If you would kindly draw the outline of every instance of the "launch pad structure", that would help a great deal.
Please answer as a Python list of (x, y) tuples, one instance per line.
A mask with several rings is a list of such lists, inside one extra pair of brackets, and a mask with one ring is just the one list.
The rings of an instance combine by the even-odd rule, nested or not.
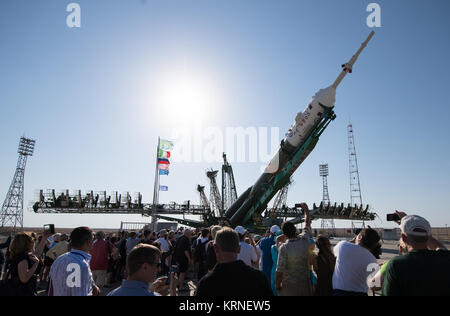
[[(271, 210), (267, 205), (276, 194), (290, 183), (293, 174), (314, 149), (324, 131), (335, 118), (334, 108), (336, 89), (347, 74), (352, 72), (353, 65), (374, 34), (372, 31), (349, 62), (342, 65), (342, 71), (332, 85), (318, 91), (304, 111), (298, 113), (292, 126), (280, 144), (280, 148), (263, 173), (252, 186), (248, 188), (238, 197), (231, 166), (223, 154), (224, 162), (222, 169), (222, 197), (217, 184), (216, 179), (218, 170), (207, 171), (207, 176), (210, 181), (210, 200), (208, 201), (202, 185), (197, 187), (200, 197), (200, 205), (191, 205), (190, 200), (183, 204), (142, 204), (142, 196), (139, 192), (133, 202), (128, 192), (123, 195), (113, 194), (108, 196), (104, 191), (94, 196), (93, 191), (82, 196), (80, 190), (74, 195), (61, 193), (57, 198), (53, 190), (45, 196), (41, 189), (38, 201), (34, 203), (33, 210), (38, 213), (138, 214), (145, 216), (155, 216), (160, 219), (177, 222), (181, 224), (193, 227), (206, 227), (216, 224), (228, 225), (232, 227), (240, 225), (253, 232), (262, 232), (274, 224), (280, 224), (285, 219), (290, 218), (293, 223), (301, 223), (304, 219), (304, 214), (298, 206), (290, 207), (283, 205), (275, 205)], [(370, 207), (351, 203), (346, 206), (342, 203), (331, 203), (323, 201), (319, 206), (313, 205), (310, 211), (312, 219), (332, 220), (337, 219), (357, 221), (370, 221), (375, 219), (376, 214), (368, 211)], [(198, 215), (203, 219), (199, 221), (184, 218), (188, 215)], [(275, 199), (281, 201), (285, 198), (282, 191), (280, 196)], [(182, 215), (183, 219), (170, 217), (169, 215)]]

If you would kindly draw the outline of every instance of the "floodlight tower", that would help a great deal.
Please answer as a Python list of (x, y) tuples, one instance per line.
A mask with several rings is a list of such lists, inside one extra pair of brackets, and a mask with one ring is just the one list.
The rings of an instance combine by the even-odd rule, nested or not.
[[(329, 171), (328, 164), (320, 164), (319, 167), (319, 173), (323, 180), (323, 198), (322, 200), (323, 204), (323, 208), (326, 208), (325, 209), (330, 205), (330, 201), (328, 189), (327, 178), (329, 174)], [(331, 228), (331, 231), (334, 235), (335, 231), (335, 227), (334, 220), (332, 219), (322, 219), (321, 224), (321, 229), (323, 230), (327, 228)]]
[(21, 136), (18, 151), (19, 156), (15, 174), (1, 210), (0, 216), (1, 224), (0, 229), (2, 230), (8, 226), (12, 226), (12, 232), (15, 233), (18, 228), (23, 229), (23, 206), (24, 184), (24, 177), (26, 164), (28, 156), (32, 156), (34, 151), (35, 144), (35, 140), (29, 139)]

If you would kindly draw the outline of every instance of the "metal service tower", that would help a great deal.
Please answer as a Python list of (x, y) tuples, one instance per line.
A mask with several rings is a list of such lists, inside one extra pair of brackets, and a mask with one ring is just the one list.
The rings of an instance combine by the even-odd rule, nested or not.
[[(351, 206), (358, 204), (362, 205), (362, 199), (359, 174), (357, 159), (355, 144), (354, 139), (353, 127), (351, 123), (348, 126), (348, 139), (349, 161), (350, 187), (350, 202)], [(359, 228), (365, 228), (365, 221), (360, 222), (352, 221), (352, 229)], [(362, 227), (356, 227), (360, 225)]]
[[(323, 180), (323, 200), (322, 198), (323, 207), (326, 208), (330, 205), (330, 201), (328, 189), (327, 178), (329, 174), (329, 171), (328, 164), (320, 164), (319, 167), (319, 173)], [(322, 219), (321, 224), (321, 229), (323, 230), (329, 227), (334, 235), (335, 231), (335, 227), (334, 220), (332, 219)]]
[(23, 137), (21, 137), (18, 149), (18, 154), (19, 154), (17, 166), (14, 177), (2, 207), (0, 215), (1, 223), (0, 231), (1, 230), (8, 226), (12, 226), (12, 232), (15, 233), (18, 228), (23, 229), (23, 206), (24, 184), (24, 177), (26, 164), (28, 156), (32, 156), (34, 151), (35, 144), (35, 140), (30, 139)]

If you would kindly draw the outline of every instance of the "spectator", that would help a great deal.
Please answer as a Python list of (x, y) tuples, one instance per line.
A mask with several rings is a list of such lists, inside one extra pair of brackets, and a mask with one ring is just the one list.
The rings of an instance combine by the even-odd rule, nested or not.
[(192, 230), (186, 229), (183, 236), (179, 237), (176, 243), (174, 251), (174, 255), (176, 262), (178, 266), (179, 276), (178, 289), (181, 291), (186, 291), (190, 289), (183, 286), (187, 270), (188, 270), (191, 263), (191, 254), (190, 249), (191, 249), (190, 245), (192, 236)]
[(196, 244), (193, 252), (193, 256), (195, 261), (198, 265), (198, 270), (197, 279), (199, 280), (207, 273), (206, 256), (206, 251), (207, 245), (209, 241), (209, 229), (206, 228), (201, 230), (201, 236), (196, 240)]
[(59, 238), (59, 242), (47, 252), (47, 256), (53, 261), (61, 255), (67, 252), (68, 252), (69, 245), (68, 238), (69, 236), (66, 234), (61, 234)]
[(316, 288), (314, 294), (316, 296), (333, 296), (332, 278), (336, 261), (336, 258), (333, 253), (329, 239), (322, 235), (319, 235), (316, 240), (316, 244), (320, 252), (313, 259), (313, 264), (314, 270), (317, 276), (317, 281)]
[(229, 228), (223, 228), (216, 234), (214, 246), (217, 258), (217, 263), (212, 272), (210, 272), (201, 279), (198, 285), (196, 295), (199, 296), (234, 296), (238, 297), (247, 296), (273, 296), (269, 283), (263, 272), (255, 269), (247, 265), (242, 261), (237, 259), (239, 251), (239, 236), (235, 231)]
[[(371, 280), (371, 287), (370, 287), (373, 292), (382, 290), (382, 289), (384, 282), (384, 278), (386, 274), (386, 272), (387, 266), (390, 260), (386, 260), (383, 264), (380, 264), (380, 269)], [(399, 240), (398, 249), (398, 253), (399, 255), (406, 254), (408, 251), (402, 239)]]
[(315, 254), (315, 242), (314, 238), (311, 237), (310, 239), (309, 252), (310, 272), (310, 276), (312, 288), (312, 294), (314, 295), (316, 287), (317, 282), (317, 278), (314, 272), (313, 263), (316, 255)]
[(272, 259), (271, 248), (275, 243), (275, 235), (280, 229), (278, 225), (273, 225), (270, 230), (269, 236), (263, 238), (260, 242), (259, 247), (261, 251), (262, 271), (264, 272), (267, 277), (268, 280), (270, 280), (271, 272), (274, 263)]
[(50, 285), (49, 296), (98, 296), (100, 292), (99, 288), (95, 285), (89, 263), (91, 258), (90, 252), (93, 246), (93, 233), (91, 229), (87, 227), (78, 227), (71, 232), (70, 239), (70, 245), (71, 251), (58, 257), (55, 261), (50, 271)]
[(129, 235), (129, 237), (126, 242), (126, 255), (128, 255), (135, 246), (139, 243), (139, 239), (137, 236), (136, 232), (131, 232)]
[(122, 231), (119, 235), (120, 237), (120, 241), (119, 241), (117, 246), (119, 253), (118, 271), (119, 277), (124, 278), (126, 278), (125, 273), (126, 275), (126, 264), (127, 250), (126, 246), (127, 242), (127, 233), (126, 231)]
[(302, 202), (301, 207), (305, 215), (305, 227), (302, 234), (297, 237), (297, 231), (295, 225), (291, 222), (285, 222), (282, 226), (283, 233), (289, 240), (280, 247), (276, 271), (276, 287), (277, 291), (280, 296), (311, 296), (312, 292), (309, 265), (309, 246), (312, 233), (308, 206)]
[(37, 278), (36, 273), (39, 274), (38, 267), (41, 259), (39, 259), (41, 256), (45, 245), (46, 239), (50, 236), (46, 234), (35, 250), (34, 248), (34, 239), (29, 235), (23, 232), (16, 235), (12, 241), (9, 247), (8, 270), (5, 277), (6, 280), (10, 279), (10, 294), (13, 296), (35, 296), (37, 288)]
[[(146, 244), (140, 244), (132, 249), (127, 258), (127, 272), (128, 276), (126, 280), (123, 280), (121, 286), (108, 294), (108, 296), (161, 296), (161, 294), (166, 294), (165, 292), (168, 286), (166, 284), (167, 277), (162, 277), (153, 282), (154, 281), (160, 269), (161, 261), (161, 254), (160, 250), (153, 246)], [(175, 281), (173, 281), (171, 288), (171, 295), (175, 295)], [(152, 281), (153, 283), (149, 290), (149, 285)]]
[[(279, 248), (280, 250), (281, 245), (285, 243), (286, 241), (286, 235), (284, 235), (282, 230), (279, 230), (276, 234), (276, 244), (272, 246), (271, 250), (273, 263), (274, 262), (275, 263), (278, 261)], [(275, 280), (276, 276), (276, 271), (277, 265), (278, 264), (274, 264), (272, 268), (271, 275), (271, 287), (273, 292), (275, 296), (278, 296), (278, 293), (276, 289), (276, 284)]]
[(144, 230), (143, 239), (139, 242), (142, 243), (150, 245), (154, 243), (153, 242), (156, 240), (150, 238), (152, 235), (152, 231), (148, 230)]
[(109, 286), (107, 276), (109, 261), (112, 257), (112, 253), (114, 250), (114, 245), (104, 239), (105, 235), (103, 231), (96, 232), (95, 239), (90, 254), (91, 254), (90, 267), (92, 274), (94, 282), (100, 289), (100, 290), (107, 285)]
[(374, 267), (378, 267), (377, 260), (371, 251), (378, 250), (380, 238), (377, 232), (369, 227), (361, 230), (357, 236), (352, 242), (342, 241), (337, 244), (334, 248), (334, 252), (336, 259), (335, 269), (332, 277), (333, 291), (334, 296), (368, 296), (368, 278), (372, 272)]
[(168, 234), (167, 230), (162, 229), (159, 233), (159, 237), (160, 236), (156, 241), (160, 244), (160, 249), (162, 253), (161, 256), (161, 263), (162, 265), (161, 270), (162, 274), (167, 274), (169, 270), (168, 269), (171, 263), (170, 252), (170, 248), (168, 240)]
[(208, 271), (212, 271), (217, 262), (217, 260), (214, 248), (214, 240), (218, 231), (222, 229), (222, 227), (217, 225), (214, 226), (210, 228), (210, 235), (212, 239), (212, 240), (208, 242), (206, 249), (206, 264)]
[(450, 253), (443, 244), (432, 237), (430, 223), (425, 219), (417, 215), (408, 216), (402, 212), (396, 212), (400, 218), (401, 239), (406, 246), (408, 252), (404, 255), (392, 258), (387, 266), (383, 289), (383, 294), (387, 296), (450, 296), (450, 272), (449, 268), (450, 264)]
[(48, 239), (49, 243), (49, 244), (46, 250), (44, 247), (44, 253), (45, 253), (44, 257), (43, 266), (43, 274), (41, 280), (42, 281), (46, 282), (47, 281), (49, 272), (52, 265), (54, 261), (54, 259), (52, 259), (51, 253), (53, 248), (59, 244), (61, 234), (60, 233), (56, 233)]
[[(240, 239), (240, 251), (237, 258), (239, 260), (241, 260), (246, 264), (253, 267), (257, 268), (259, 262), (257, 253), (255, 249), (254, 243), (254, 241), (252, 245), (245, 243), (245, 239), (247, 235), (247, 231), (244, 227), (240, 226), (236, 226), (235, 230), (238, 234)], [(249, 242), (252, 243), (252, 240)]]
[(3, 272), (3, 267), (5, 263), (5, 256), (3, 251), (3, 249), (8, 248), (9, 248), (12, 239), (11, 234), (4, 243), (0, 244), (0, 273)]

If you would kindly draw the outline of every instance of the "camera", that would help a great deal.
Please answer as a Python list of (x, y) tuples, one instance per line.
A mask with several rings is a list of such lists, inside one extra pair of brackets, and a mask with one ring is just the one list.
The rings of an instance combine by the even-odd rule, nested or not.
[(44, 226), (44, 233), (47, 234), (55, 234), (55, 228), (54, 224), (47, 224), (45, 225)]
[(400, 221), (400, 218), (398, 214), (394, 213), (390, 214), (387, 214), (387, 221)]

